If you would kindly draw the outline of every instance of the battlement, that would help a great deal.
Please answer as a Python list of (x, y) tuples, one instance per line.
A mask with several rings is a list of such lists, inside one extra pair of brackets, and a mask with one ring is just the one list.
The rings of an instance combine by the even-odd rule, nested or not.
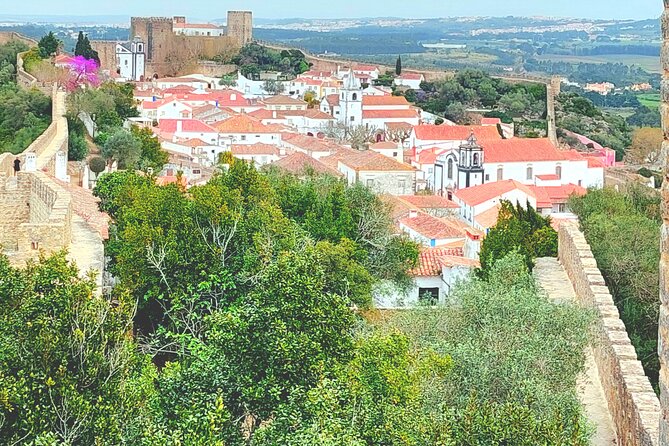
[(131, 17), (131, 23), (150, 23), (148, 22), (155, 23), (168, 23), (172, 24), (173, 22), (173, 18), (171, 17)]

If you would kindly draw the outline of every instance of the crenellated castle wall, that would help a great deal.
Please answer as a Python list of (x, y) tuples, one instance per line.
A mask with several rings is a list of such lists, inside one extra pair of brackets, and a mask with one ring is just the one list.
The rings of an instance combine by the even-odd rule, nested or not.
[(659, 442), (660, 403), (644, 371), (622, 321), (592, 252), (583, 234), (574, 223), (566, 223), (561, 225), (559, 232), (559, 259), (567, 272), (581, 304), (597, 311), (596, 338), (592, 345), (596, 362), (609, 409), (615, 426), (619, 443), (625, 446), (652, 446), (663, 444)]

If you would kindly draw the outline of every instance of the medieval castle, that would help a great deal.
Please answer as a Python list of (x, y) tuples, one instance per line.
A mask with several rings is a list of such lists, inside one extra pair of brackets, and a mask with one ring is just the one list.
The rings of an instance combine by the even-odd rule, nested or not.
[[(189, 24), (184, 16), (166, 17), (132, 17), (129, 36), (130, 40), (142, 42), (145, 56), (144, 77), (161, 77), (182, 74), (202, 60), (210, 60), (223, 54), (232, 54), (244, 45), (252, 41), (252, 11), (227, 11), (227, 26), (223, 28), (210, 24)], [(117, 46), (119, 42), (103, 41), (93, 41), (93, 47), (99, 53), (102, 68), (111, 72), (118, 71), (119, 65)]]

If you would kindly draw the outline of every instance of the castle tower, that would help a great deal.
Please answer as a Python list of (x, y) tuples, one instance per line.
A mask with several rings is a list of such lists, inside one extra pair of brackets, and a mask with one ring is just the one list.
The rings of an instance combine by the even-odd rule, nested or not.
[(661, 155), (664, 162), (664, 173), (665, 179), (662, 189), (663, 213), (663, 225), (661, 233), (660, 288), (660, 296), (661, 304), (659, 320), (659, 338), (658, 342), (659, 356), (661, 368), (659, 378), (661, 412), (660, 423), (660, 445), (669, 445), (669, 178), (669, 159), (667, 155), (669, 151), (669, 7), (669, 0), (664, 0), (664, 12), (661, 19), (662, 25), (662, 40), (661, 59), (662, 73), (661, 94), (662, 102), (660, 108), (664, 138), (662, 146)]
[(131, 40), (137, 37), (146, 44), (145, 55), (147, 64), (154, 62), (160, 63), (164, 61), (168, 55), (173, 37), (173, 18), (157, 17), (132, 17), (129, 40)]
[(458, 188), (461, 189), (481, 185), (484, 183), (484, 170), (483, 166), (484, 160), (484, 152), (482, 147), (478, 144), (473, 132), (466, 142), (459, 147), (458, 168)]
[(362, 107), (363, 96), (362, 91), (362, 86), (351, 70), (349, 75), (345, 79), (344, 84), (340, 92), (340, 111), (339, 120), (348, 127), (354, 127), (362, 125), (363, 116)]
[(236, 39), (240, 45), (245, 45), (251, 42), (253, 38), (252, 35), (252, 11), (228, 11), (227, 16), (227, 34), (228, 36)]

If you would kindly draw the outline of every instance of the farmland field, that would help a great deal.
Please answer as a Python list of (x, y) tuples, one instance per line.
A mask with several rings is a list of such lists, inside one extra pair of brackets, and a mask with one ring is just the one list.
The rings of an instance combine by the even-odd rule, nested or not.
[(641, 94), (637, 96), (638, 99), (641, 104), (650, 108), (654, 108), (655, 109), (659, 108), (660, 102), (660, 94), (655, 94), (650, 93), (648, 94)]
[(537, 58), (540, 60), (547, 60), (556, 62), (581, 63), (622, 63), (626, 65), (636, 65), (651, 73), (661, 73), (659, 57), (652, 56), (630, 55), (621, 54), (619, 55), (579, 56), (547, 55)]

